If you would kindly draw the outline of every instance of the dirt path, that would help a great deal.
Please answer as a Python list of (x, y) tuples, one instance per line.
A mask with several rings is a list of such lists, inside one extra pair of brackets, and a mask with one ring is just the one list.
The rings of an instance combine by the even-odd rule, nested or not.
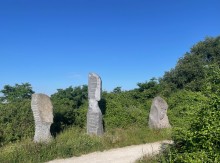
[(165, 144), (169, 143), (170, 144), (173, 142), (171, 141), (166, 140), (164, 141), (146, 144), (129, 146), (121, 148), (113, 149), (107, 151), (90, 153), (90, 154), (83, 155), (79, 157), (74, 157), (66, 159), (54, 160), (47, 163), (132, 163), (139, 159), (145, 155), (150, 155), (159, 153), (159, 149), (160, 150), (162, 145)]

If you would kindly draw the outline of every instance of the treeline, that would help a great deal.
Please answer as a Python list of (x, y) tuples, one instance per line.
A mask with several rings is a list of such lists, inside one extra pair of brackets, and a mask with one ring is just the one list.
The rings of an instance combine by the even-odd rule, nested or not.
[[(131, 126), (148, 126), (148, 116), (152, 98), (159, 95), (165, 98), (169, 104), (168, 114), (170, 122), (173, 127), (173, 136), (174, 144), (170, 149), (165, 152), (162, 159), (168, 162), (220, 162), (220, 80), (220, 36), (218, 37), (209, 37), (193, 46), (178, 62), (174, 68), (164, 74), (164, 76), (158, 79), (154, 78), (148, 81), (137, 84), (138, 88), (128, 91), (123, 91), (121, 87), (117, 87), (111, 92), (103, 92), (101, 100), (99, 104), (104, 116), (104, 120), (105, 130), (117, 128), (127, 128)], [(30, 106), (31, 95), (34, 91), (29, 83), (24, 83), (13, 86), (7, 85), (0, 91), (3, 95), (0, 99), (0, 138), (1, 146), (21, 140), (34, 135), (34, 121)], [(81, 128), (85, 128), (88, 104), (87, 85), (80, 87), (71, 87), (64, 89), (58, 89), (56, 93), (50, 96), (54, 107), (54, 123), (50, 129), (54, 136), (70, 126), (77, 126)]]

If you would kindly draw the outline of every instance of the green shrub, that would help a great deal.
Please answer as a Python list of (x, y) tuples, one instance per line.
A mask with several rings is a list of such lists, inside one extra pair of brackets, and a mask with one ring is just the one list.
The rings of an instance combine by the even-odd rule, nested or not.
[(31, 110), (30, 102), (31, 101), (27, 99), (22, 101), (12, 102), (10, 103), (0, 104), (0, 142), (1, 140), (0, 146), (2, 146), (8, 143), (10, 143), (18, 141), (22, 139), (25, 139), (29, 137), (33, 137), (34, 133), (34, 123), (33, 114)]
[(191, 126), (188, 130), (184, 129), (179, 130), (175, 131), (173, 138), (175, 145), (172, 149), (170, 155), (172, 159), (173, 162), (211, 162), (220, 162), (220, 121), (219, 116), (220, 118), (220, 99), (216, 100), (217, 99), (211, 99), (215, 102), (210, 104), (206, 107), (200, 110), (199, 114), (195, 118)]
[(203, 89), (203, 93), (209, 98), (206, 101), (205, 105), (202, 106), (197, 115), (195, 115), (191, 125), (187, 128), (182, 128), (175, 131), (173, 135), (174, 145), (171, 149), (170, 153), (167, 155), (172, 162), (207, 162), (214, 163), (220, 162), (220, 127), (219, 129), (220, 123), (220, 94), (219, 90), (220, 86), (220, 70), (219, 66), (214, 65), (207, 68), (207, 76), (205, 80), (204, 88)]
[(196, 116), (202, 107), (207, 103), (208, 99), (208, 98), (204, 96), (201, 92), (195, 92), (184, 90), (180, 90), (179, 92), (173, 93), (167, 101), (169, 106), (168, 112), (168, 116), (171, 124), (173, 127), (188, 128), (192, 122), (192, 121)]
[(147, 101), (146, 103), (141, 103), (139, 102), (135, 99), (133, 97), (130, 93), (126, 92), (121, 92), (123, 93), (114, 94), (110, 94), (105, 97), (106, 103), (106, 108), (104, 116), (104, 121), (106, 129), (119, 128), (124, 128), (128, 127), (132, 125), (143, 126), (147, 126), (147, 121), (150, 107), (146, 108)]
[(76, 120), (80, 119), (79, 118), (81, 111), (78, 111), (81, 106), (85, 106), (86, 103), (87, 105), (88, 87), (85, 85), (72, 88), (74, 87), (69, 87), (65, 89), (58, 89), (57, 92), (50, 96), (53, 104), (54, 116), (54, 122), (51, 128), (53, 135), (55, 135), (63, 130), (67, 127), (73, 125), (78, 125), (82, 127), (82, 123), (78, 124), (80, 122)]

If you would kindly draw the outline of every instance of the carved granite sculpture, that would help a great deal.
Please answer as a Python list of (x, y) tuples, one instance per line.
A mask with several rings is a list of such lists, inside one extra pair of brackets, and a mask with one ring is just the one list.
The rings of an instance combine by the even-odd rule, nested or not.
[(99, 135), (99, 136), (103, 134), (103, 126), (102, 113), (99, 107), (98, 102), (101, 98), (101, 91), (102, 83), (101, 79), (98, 75), (94, 73), (90, 73), (89, 75), (88, 86), (88, 90), (89, 106), (87, 114), (87, 133), (91, 135)]
[(53, 107), (50, 99), (47, 95), (41, 94), (33, 94), (32, 97), (31, 104), (31, 108), (33, 112), (35, 124), (35, 129), (34, 142), (39, 142), (46, 143), (50, 141), (52, 137), (50, 131), (50, 127), (53, 122)]
[(149, 117), (149, 127), (155, 129), (167, 128), (171, 127), (168, 119), (167, 113), (168, 105), (165, 100), (158, 96), (154, 98), (152, 103)]

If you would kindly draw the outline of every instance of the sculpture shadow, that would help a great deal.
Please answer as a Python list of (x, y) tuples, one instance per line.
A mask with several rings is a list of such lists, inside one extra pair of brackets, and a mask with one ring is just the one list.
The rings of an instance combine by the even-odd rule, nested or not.
[(50, 130), (52, 136), (55, 137), (56, 137), (57, 133), (58, 134), (63, 130), (61, 126), (61, 122), (60, 119), (62, 119), (62, 114), (58, 113), (55, 113), (54, 116), (54, 123), (51, 125)]
[[(100, 98), (102, 99), (98, 102), (100, 110), (101, 110), (103, 116), (104, 114), (105, 116), (106, 110), (106, 100), (104, 98)], [(105, 122), (103, 118), (103, 129), (105, 132)]]
[(98, 102), (99, 106), (100, 109), (103, 115), (105, 115), (106, 111), (106, 100), (104, 98), (100, 98), (102, 99)]
[[(75, 117), (76, 115), (72, 112), (66, 112), (62, 113), (59, 112), (55, 113), (54, 114), (54, 122), (51, 126), (50, 131), (52, 136), (55, 137), (56, 137), (56, 135), (63, 131), (66, 127), (71, 125), (75, 123)], [(66, 116), (68, 115), (69, 117)]]

